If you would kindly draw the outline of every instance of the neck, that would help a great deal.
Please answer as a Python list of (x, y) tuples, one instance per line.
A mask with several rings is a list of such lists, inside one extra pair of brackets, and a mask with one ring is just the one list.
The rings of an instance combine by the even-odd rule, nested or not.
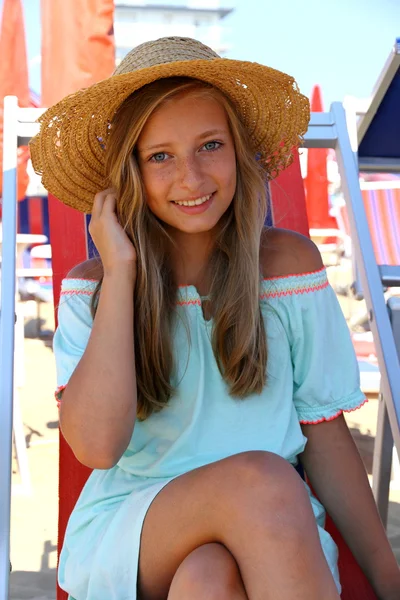
[(178, 284), (195, 285), (201, 293), (208, 293), (207, 269), (214, 242), (211, 232), (193, 234), (177, 231), (173, 236), (176, 246), (171, 249), (172, 268)]

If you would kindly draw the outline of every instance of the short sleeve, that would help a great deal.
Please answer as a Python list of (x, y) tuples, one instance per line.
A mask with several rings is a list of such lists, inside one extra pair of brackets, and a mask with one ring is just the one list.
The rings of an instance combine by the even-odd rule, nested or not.
[(279, 296), (278, 311), (282, 316), (290, 344), (293, 369), (293, 400), (301, 424), (314, 424), (335, 418), (343, 412), (351, 411), (361, 406), (367, 400), (361, 390), (359, 370), (348, 327), (336, 296), (328, 281), (325, 269), (313, 273), (290, 277), (293, 281), (285, 282), (288, 287), (283, 294)]
[(90, 336), (93, 322), (90, 305), (93, 294), (97, 283), (87, 280), (65, 279), (62, 283), (58, 312), (58, 325), (53, 338), (53, 348), (56, 365), (57, 383), (56, 398), (59, 403), (61, 395), (85, 350)]

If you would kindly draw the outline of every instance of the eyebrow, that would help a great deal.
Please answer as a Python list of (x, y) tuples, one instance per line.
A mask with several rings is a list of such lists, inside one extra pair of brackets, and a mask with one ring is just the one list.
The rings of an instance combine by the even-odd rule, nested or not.
[[(200, 140), (217, 135), (225, 134), (229, 133), (227, 129), (212, 129), (204, 132), (199, 135), (198, 138)], [(144, 147), (139, 149), (139, 152), (147, 152), (155, 149), (168, 147), (170, 144), (170, 142), (165, 142), (163, 143), (158, 143), (154, 145)]]

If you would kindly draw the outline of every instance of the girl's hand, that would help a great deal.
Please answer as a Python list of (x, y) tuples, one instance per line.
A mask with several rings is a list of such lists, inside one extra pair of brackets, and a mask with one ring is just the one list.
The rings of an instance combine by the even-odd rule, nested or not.
[(105, 275), (122, 269), (131, 272), (135, 282), (136, 278), (136, 270), (137, 256), (135, 248), (122, 227), (118, 221), (116, 213), (116, 193), (114, 189), (110, 188), (96, 194), (94, 201), (91, 219), (89, 226), (89, 231), (101, 258)]

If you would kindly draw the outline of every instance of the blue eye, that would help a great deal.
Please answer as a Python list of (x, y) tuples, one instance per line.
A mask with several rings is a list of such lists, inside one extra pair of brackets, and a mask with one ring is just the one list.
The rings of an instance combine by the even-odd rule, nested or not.
[(211, 151), (216, 150), (222, 145), (220, 142), (214, 141), (208, 141), (204, 146), (204, 147), (207, 151)]
[(153, 155), (150, 160), (154, 162), (162, 162), (165, 160), (166, 154), (167, 153), (161, 152), (160, 152)]

